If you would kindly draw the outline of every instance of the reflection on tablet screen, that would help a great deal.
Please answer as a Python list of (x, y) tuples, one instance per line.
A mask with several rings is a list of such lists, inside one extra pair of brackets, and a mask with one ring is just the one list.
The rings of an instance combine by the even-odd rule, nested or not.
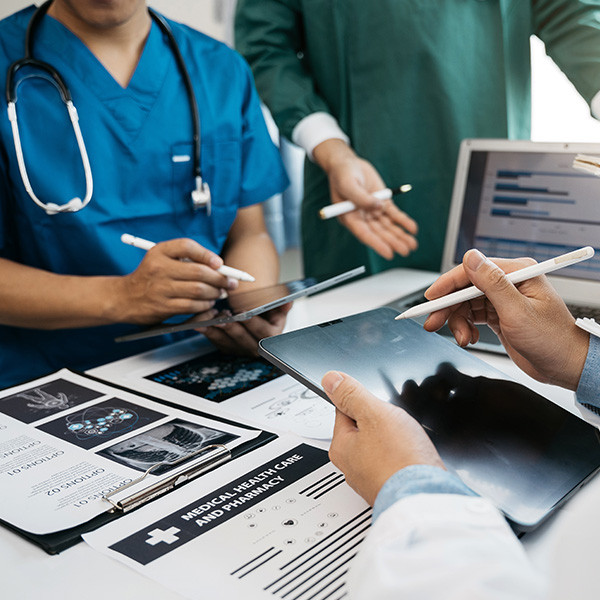
[(521, 529), (528, 529), (538, 524), (565, 498), (600, 467), (600, 441), (597, 429), (442, 337), (428, 332), (412, 320), (393, 320), (398, 311), (382, 308), (266, 339), (261, 342), (261, 354), (326, 398), (320, 386), (321, 379), (328, 370), (341, 370), (354, 377), (376, 395), (405, 409), (423, 426), (436, 446), (447, 468), (457, 473), (463, 481), (478, 493), (489, 498)]

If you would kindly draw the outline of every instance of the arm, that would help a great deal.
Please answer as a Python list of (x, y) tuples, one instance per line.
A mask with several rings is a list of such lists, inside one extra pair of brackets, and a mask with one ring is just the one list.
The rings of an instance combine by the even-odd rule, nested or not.
[(330, 454), (332, 461), (345, 473), (347, 482), (369, 503), (374, 503), (374, 524), (351, 567), (348, 582), (354, 599), (430, 598), (446, 597), (449, 589), (455, 598), (537, 598), (542, 596), (541, 581), (532, 568), (520, 544), (499, 512), (486, 501), (478, 497), (454, 476), (448, 473), (426, 433), (414, 419), (401, 409), (377, 399), (350, 376), (331, 371), (323, 377), (322, 385), (337, 408), (336, 420)]
[(391, 201), (381, 202), (372, 197), (372, 192), (386, 187), (376, 169), (367, 161), (357, 156), (350, 146), (348, 137), (341, 129), (324, 98), (318, 94), (307, 59), (298, 57), (300, 53), (306, 53), (302, 33), (304, 24), (300, 3), (293, 0), (266, 0), (262, 1), (242, 0), (237, 4), (235, 31), (237, 48), (248, 61), (253, 71), (257, 88), (262, 99), (269, 108), (282, 134), (301, 146), (328, 175), (332, 202), (351, 200), (361, 209), (338, 218), (359, 240), (387, 259), (392, 259), (395, 253), (405, 256), (416, 249), (417, 224)]
[(279, 264), (277, 252), (266, 228), (261, 204), (256, 204), (239, 210), (228, 236), (222, 254), (226, 264), (243, 270), (253, 275), (256, 279), (255, 283), (240, 282), (240, 290), (272, 285), (277, 282), (279, 274)]
[[(246, 208), (240, 209), (229, 234), (223, 254), (227, 264), (251, 273), (257, 280), (252, 283), (240, 282), (240, 291), (255, 289), (259, 287), (274, 285), (278, 279), (279, 264), (276, 250), (267, 232), (263, 216), (262, 205), (257, 204)], [(281, 333), (285, 324), (287, 312), (291, 309), (291, 303), (242, 322), (233, 322), (220, 326), (198, 329), (213, 343), (223, 351), (238, 354), (258, 355), (258, 340)]]
[[(229, 280), (214, 270), (224, 263), (221, 258), (191, 240), (181, 239), (158, 244), (147, 253), (137, 269), (129, 275), (118, 277), (91, 277), (60, 275), (29, 267), (0, 257), (0, 324), (41, 329), (74, 328), (119, 323), (152, 324), (175, 314), (185, 314), (207, 311), (224, 288), (229, 288)], [(181, 262), (184, 257), (191, 262)]]
[(262, 99), (269, 108), (282, 134), (291, 140), (294, 128), (304, 118), (315, 113), (331, 113), (325, 100), (317, 92), (305, 59), (299, 58), (299, 54), (305, 50), (302, 35), (303, 26), (301, 9), (299, 0), (239, 0), (236, 7), (235, 30), (235, 47), (245, 58), (251, 66), (257, 88)]
[[(546, 44), (547, 53), (566, 74), (587, 102), (591, 103), (600, 88), (600, 2), (596, 0), (532, 0), (534, 33)], [(597, 109), (594, 116), (598, 117)]]

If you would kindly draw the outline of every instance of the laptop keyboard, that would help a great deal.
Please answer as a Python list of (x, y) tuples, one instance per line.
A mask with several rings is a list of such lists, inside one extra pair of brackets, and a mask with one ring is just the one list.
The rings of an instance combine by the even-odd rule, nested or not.
[[(468, 347), (473, 349), (505, 354), (505, 350), (500, 341), (493, 331), (485, 325), (477, 325), (480, 334), (479, 341), (475, 344)], [(392, 301), (385, 305), (401, 312), (427, 301), (423, 294), (427, 288), (424, 288), (415, 292)], [(454, 336), (448, 326), (444, 325), (437, 333), (443, 336), (454, 340)], [(427, 316), (423, 316), (414, 320), (422, 324), (426, 320)]]
[[(477, 327), (480, 333), (480, 339), (478, 343), (469, 347), (476, 349), (500, 353), (506, 353), (499, 339), (489, 327), (482, 325)], [(424, 294), (426, 287), (415, 292), (392, 301), (385, 305), (401, 312), (426, 301)], [(567, 308), (575, 318), (592, 318), (600, 323), (600, 308), (596, 307), (567, 304)], [(446, 325), (436, 333), (454, 339), (452, 333)], [(426, 316), (416, 319), (419, 323), (424, 323)]]
[(596, 307), (574, 305), (570, 304), (567, 304), (567, 307), (571, 313), (575, 318), (592, 318), (598, 322), (600, 319), (600, 308)]

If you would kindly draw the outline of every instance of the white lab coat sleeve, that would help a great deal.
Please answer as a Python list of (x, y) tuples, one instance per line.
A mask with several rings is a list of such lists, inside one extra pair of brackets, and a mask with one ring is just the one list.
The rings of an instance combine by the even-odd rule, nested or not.
[(341, 139), (344, 143), (349, 144), (349, 137), (344, 133), (336, 119), (328, 113), (322, 112), (315, 112), (300, 120), (294, 128), (292, 132), (292, 141), (297, 145), (304, 149), (308, 157), (313, 161), (313, 151), (316, 146), (325, 141), (331, 139)]
[(482, 498), (464, 495), (419, 493), (402, 498), (382, 513), (375, 522), (350, 567), (348, 583), (351, 600), (435, 600), (439, 598), (446, 600), (484, 599), (503, 600), (537, 599), (546, 597), (544, 578), (534, 570), (520, 543), (500, 513), (487, 501)]

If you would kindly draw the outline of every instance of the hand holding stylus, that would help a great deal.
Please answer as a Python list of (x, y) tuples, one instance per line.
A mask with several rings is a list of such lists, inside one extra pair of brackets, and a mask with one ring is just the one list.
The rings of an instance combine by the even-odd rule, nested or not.
[[(593, 247), (588, 246), (545, 261), (541, 263), (536, 263), (529, 266), (512, 272), (507, 275), (507, 279), (514, 284), (575, 264), (593, 257), (594, 251)], [(471, 300), (483, 295), (483, 291), (475, 286), (471, 286), (446, 295), (415, 306), (398, 315), (395, 319), (415, 318)]]
[(574, 390), (578, 384), (586, 357), (589, 339), (589, 334), (576, 326), (575, 320), (563, 302), (546, 278), (537, 276), (523, 280), (517, 287), (513, 281), (521, 270), (525, 271), (530, 267), (542, 267), (530, 259), (489, 259), (475, 249), (466, 253), (462, 264), (441, 276), (426, 292), (426, 297), (432, 299), (444, 297), (473, 283), (481, 293), (476, 298), (432, 312), (424, 325), (425, 329), (436, 332), (447, 321), (459, 345), (465, 346), (478, 340), (479, 333), (474, 324), (485, 323), (497, 334), (512, 360), (526, 373), (541, 382), (554, 384)]

